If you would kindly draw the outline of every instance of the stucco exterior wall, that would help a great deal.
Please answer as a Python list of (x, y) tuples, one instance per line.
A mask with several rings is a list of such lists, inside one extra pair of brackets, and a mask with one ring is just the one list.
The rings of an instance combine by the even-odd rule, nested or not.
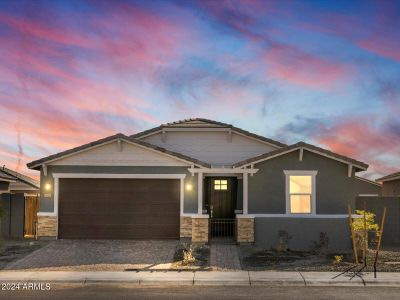
[(400, 244), (400, 217), (399, 219), (400, 211), (400, 197), (356, 197), (356, 208), (362, 210), (364, 209), (364, 201), (366, 205), (366, 210), (372, 212), (376, 215), (375, 220), (376, 223), (380, 224), (384, 207), (387, 207), (387, 212), (382, 239), (382, 244), (385, 245)]
[(249, 214), (286, 214), (286, 201), (285, 178), (284, 170), (317, 170), (316, 181), (316, 214), (347, 214), (347, 206), (350, 202), (353, 206), (355, 197), (354, 176), (348, 178), (348, 165), (304, 150), (303, 160), (299, 162), (299, 153), (297, 151), (269, 160), (256, 164), (254, 167), (260, 170), (253, 176), (249, 176), (249, 189), (248, 204)]
[(181, 132), (166, 132), (164, 141), (161, 133), (154, 134), (147, 137), (143, 137), (142, 140), (161, 147), (184, 154), (208, 163), (216, 165), (230, 165), (246, 159), (278, 149), (276, 147), (248, 137), (233, 132), (229, 141), (227, 132), (205, 131), (183, 131)]
[[(126, 167), (118, 166), (112, 167), (102, 166), (48, 166), (47, 171), (47, 176), (44, 176), (43, 171), (41, 171), (41, 181), (40, 179), (41, 186), (40, 199), (39, 212), (53, 212), (54, 208), (54, 180), (52, 174), (55, 173), (96, 173), (119, 174), (186, 174), (184, 181), (185, 186), (190, 183), (192, 186), (192, 190), (188, 191), (185, 187), (184, 192), (184, 213), (197, 213), (197, 175), (193, 176), (187, 171), (188, 167)], [(51, 182), (52, 188), (51, 192), (44, 191), (44, 185)]]
[(400, 196), (400, 179), (397, 180), (387, 181), (383, 183), (383, 196)]
[(348, 221), (345, 217), (336, 219), (332, 218), (323, 219), (309, 218), (255, 218), (255, 245), (265, 249), (277, 249), (279, 242), (279, 231), (286, 231), (289, 237), (287, 246), (289, 250), (304, 251), (308, 251), (316, 248), (320, 242), (320, 237), (321, 233), (326, 234), (327, 240), (327, 252), (332, 253), (337, 253), (350, 252), (352, 248), (350, 236), (350, 231), (348, 225)]
[(378, 186), (378, 185), (361, 180), (356, 178), (355, 183), (355, 190), (356, 196), (361, 195), (382, 195), (382, 186)]
[(8, 191), (10, 183), (8, 182), (4, 182), (0, 181), (0, 191)]

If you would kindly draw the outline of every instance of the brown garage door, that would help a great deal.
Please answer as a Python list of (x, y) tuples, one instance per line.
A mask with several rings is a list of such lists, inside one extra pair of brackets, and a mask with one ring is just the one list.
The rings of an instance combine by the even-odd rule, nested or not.
[(59, 230), (58, 234), (60, 238), (88, 238), (111, 239), (179, 239), (180, 205), (180, 181), (173, 179), (60, 179), (59, 188)]

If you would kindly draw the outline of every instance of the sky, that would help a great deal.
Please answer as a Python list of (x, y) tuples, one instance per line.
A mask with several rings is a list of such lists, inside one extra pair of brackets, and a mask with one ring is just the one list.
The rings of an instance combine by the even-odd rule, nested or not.
[(194, 117), (207, 118), (227, 123), (288, 144), (304, 141), (368, 163), (369, 170), (359, 175), (372, 179), (400, 169), (400, 1), (391, 0), (373, 1), (317, 1), (185, 0), (107, 1), (95, 0), (43, 1), (1, 0), (0, 6), (0, 164), (37, 178), (39, 172), (26, 169), (27, 162), (120, 132), (128, 135), (172, 121)]

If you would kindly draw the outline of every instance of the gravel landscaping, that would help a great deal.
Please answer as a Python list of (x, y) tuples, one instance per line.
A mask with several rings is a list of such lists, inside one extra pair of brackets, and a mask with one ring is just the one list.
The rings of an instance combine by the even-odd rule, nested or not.
[[(268, 270), (289, 271), (343, 271), (354, 265), (354, 260), (352, 254), (343, 254), (341, 253), (325, 255), (319, 255), (309, 252), (294, 251), (278, 252), (274, 250), (268, 250), (258, 249), (253, 246), (239, 246), (239, 252), (242, 269), (256, 271)], [(400, 247), (391, 247), (380, 250), (379, 258), (377, 266), (377, 270), (381, 272), (400, 272)], [(375, 251), (369, 250), (367, 257), (367, 271), (373, 271), (373, 263), (375, 255)], [(342, 260), (338, 261), (334, 256), (342, 256)]]
[(6, 266), (6, 270), (48, 271), (125, 271), (148, 270), (169, 270), (174, 261), (175, 249), (180, 241), (144, 241), (122, 240), (57, 240), (17, 261)]
[(36, 250), (37, 250), (49, 243), (45, 241), (25, 240), (0, 240), (0, 269), (3, 269), (9, 264), (20, 259)]

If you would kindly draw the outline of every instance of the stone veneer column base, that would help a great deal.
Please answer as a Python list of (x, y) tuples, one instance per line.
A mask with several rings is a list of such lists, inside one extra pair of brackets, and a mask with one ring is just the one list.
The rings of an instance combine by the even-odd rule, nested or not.
[(180, 219), (180, 238), (191, 238), (192, 236), (192, 218), (191, 216), (187, 217), (181, 216)]
[(57, 236), (57, 217), (55, 216), (42, 216), (38, 215), (37, 236), (40, 237), (52, 237), (56, 238)]
[(208, 243), (209, 233), (209, 220), (208, 216), (198, 215), (200, 216), (193, 216), (192, 219), (192, 242), (195, 243)]
[(240, 243), (253, 243), (254, 241), (254, 218), (255, 217), (251, 216), (239, 215), (241, 216), (237, 216), (236, 223), (237, 221), (237, 242)]

